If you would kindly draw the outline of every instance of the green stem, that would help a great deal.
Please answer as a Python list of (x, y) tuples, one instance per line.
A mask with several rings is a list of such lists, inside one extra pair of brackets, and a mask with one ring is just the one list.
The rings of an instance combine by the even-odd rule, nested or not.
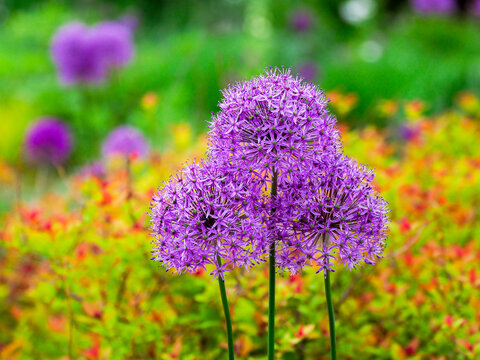
[[(226, 291), (225, 287), (225, 283), (221, 276), (218, 276), (218, 280), (220, 291), (222, 302), (225, 318), (227, 335), (228, 351), (229, 354), (228, 357), (229, 360), (234, 360), (234, 348), (233, 335), (231, 319), (229, 308)], [(218, 266), (221, 266), (221, 261), (220, 257), (217, 257), (218, 262)]]
[[(274, 241), (270, 244), (269, 261), (269, 297), (268, 320), (268, 360), (274, 360), (274, 352), (275, 338), (274, 334), (275, 326), (275, 249), (275, 243)], [(277, 182), (278, 176), (274, 168), (273, 173), (271, 193), (271, 198), (275, 199), (277, 195)], [(275, 209), (272, 209), (272, 215), (275, 211)]]
[(331, 354), (331, 360), (336, 360), (336, 350), (335, 327), (335, 321), (333, 305), (331, 296), (330, 275), (330, 271), (327, 271), (325, 278), (325, 290), (327, 307), (328, 311), (329, 321), (330, 336)]
[(275, 245), (273, 241), (270, 246), (269, 263), (269, 298), (268, 321), (268, 360), (274, 360), (274, 344), (275, 339), (274, 335), (275, 323)]

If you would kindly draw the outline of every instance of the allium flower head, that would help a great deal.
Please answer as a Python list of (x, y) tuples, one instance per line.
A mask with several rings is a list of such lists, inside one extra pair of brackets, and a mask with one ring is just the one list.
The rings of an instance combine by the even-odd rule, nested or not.
[(450, 14), (454, 12), (456, 8), (455, 0), (412, 0), (411, 2), (412, 6), (416, 12), (427, 14), (431, 13), (446, 14)]
[(479, 17), (480, 15), (480, 0), (474, 0), (473, 5), (472, 3), (471, 11), (473, 15)]
[(53, 59), (56, 65), (59, 76), (62, 82), (69, 84), (77, 82), (96, 83), (103, 81), (107, 73), (107, 68), (92, 40), (93, 35), (90, 29), (85, 25), (79, 22), (73, 22), (60, 27), (52, 40), (51, 47), (51, 51)]
[(85, 165), (80, 169), (79, 174), (82, 176), (89, 177), (91, 176), (99, 178), (103, 178), (106, 176), (106, 172), (104, 164), (100, 161), (95, 161)]
[(339, 133), (335, 126), (337, 120), (328, 113), (326, 100), (323, 92), (313, 85), (302, 82), (301, 78), (292, 76), (289, 70), (272, 69), (249, 81), (237, 83), (222, 92), (223, 98), (219, 105), (221, 110), (214, 116), (210, 126), (210, 150), (211, 156), (264, 178), (271, 178), (274, 172), (279, 173), (279, 183), (285, 182), (290, 175), (298, 174), (304, 169), (309, 167), (309, 161), (323, 154), (336, 153), (339, 145)]
[(398, 126), (398, 134), (401, 139), (407, 142), (409, 142), (415, 140), (420, 134), (420, 129), (416, 126), (412, 124), (407, 124), (403, 123)]
[(143, 158), (147, 156), (149, 152), (149, 147), (145, 138), (136, 128), (129, 126), (119, 126), (110, 133), (102, 145), (102, 154), (107, 157), (116, 155), (127, 156), (137, 156)]
[(139, 26), (140, 21), (139, 17), (133, 14), (127, 14), (118, 19), (118, 23), (119, 23), (125, 26), (132, 32), (136, 31)]
[(92, 42), (99, 53), (106, 66), (113, 67), (122, 67), (129, 63), (133, 56), (134, 51), (132, 39), (132, 32), (125, 24), (118, 22), (111, 21), (98, 24), (93, 29), (95, 36), (92, 37)]
[(312, 27), (313, 21), (312, 15), (311, 12), (310, 12), (305, 9), (300, 9), (291, 14), (290, 19), (290, 25), (292, 29), (299, 32), (303, 32), (308, 31)]
[[(255, 206), (260, 198), (260, 189), (251, 176), (240, 177), (236, 174), (222, 172), (219, 167), (211, 163), (193, 164), (187, 166), (166, 183), (154, 198), (150, 211), (152, 232), (155, 237), (153, 244), (153, 260), (159, 261), (168, 269), (173, 268), (179, 273), (188, 272), (192, 273), (209, 265), (214, 265), (213, 277), (222, 276), (235, 267), (249, 267), (262, 260), (266, 247), (259, 223), (255, 216), (257, 210)], [(219, 258), (224, 262), (220, 266)]]
[(373, 171), (359, 165), (352, 159), (340, 154), (332, 157), (329, 164), (323, 163), (322, 168), (319, 168), (306, 177), (304, 183), (293, 184), (290, 189), (291, 198), (297, 199), (296, 220), (282, 224), (285, 235), (278, 247), (278, 267), (290, 269), (294, 273), (306, 266), (317, 265), (320, 271), (333, 271), (334, 267), (333, 259), (337, 259), (350, 270), (363, 263), (373, 264), (383, 251), (387, 234), (388, 210), (386, 202), (375, 191), (371, 183), (374, 177)]
[(125, 25), (119, 22), (105, 22), (93, 27), (89, 27), (79, 22), (72, 22), (59, 28), (52, 40), (51, 47), (51, 52), (61, 81), (67, 84), (78, 83), (98, 83), (104, 81), (109, 72), (113, 68), (123, 66), (127, 64), (131, 59), (133, 55), (133, 46), (131, 30)]
[(72, 150), (72, 137), (70, 131), (66, 125), (58, 119), (51, 117), (45, 117), (37, 120), (27, 131), (25, 139), (25, 148), (27, 157), (32, 161), (36, 163), (42, 164), (61, 165), (66, 161)]

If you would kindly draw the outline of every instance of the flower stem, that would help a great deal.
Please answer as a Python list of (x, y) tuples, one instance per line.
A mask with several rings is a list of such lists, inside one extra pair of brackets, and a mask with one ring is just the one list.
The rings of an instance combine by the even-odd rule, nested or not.
[[(275, 249), (275, 243), (274, 241), (270, 244), (269, 261), (269, 297), (268, 320), (268, 360), (274, 360), (274, 351), (275, 339), (274, 335), (275, 325)], [(277, 182), (278, 176), (275, 170), (273, 170), (272, 186), (271, 191), (271, 198), (275, 199), (277, 195)], [(272, 209), (272, 215), (275, 211), (275, 209)]]
[[(219, 274), (218, 280), (220, 291), (222, 302), (225, 318), (226, 328), (227, 333), (228, 353), (229, 353), (228, 358), (230, 360), (234, 360), (234, 350), (233, 335), (231, 319), (229, 308), (226, 291), (225, 286), (225, 282)], [(218, 265), (221, 266), (221, 261), (220, 257), (217, 257)]]
[(275, 245), (273, 241), (270, 246), (269, 263), (269, 297), (268, 320), (268, 360), (274, 360), (274, 343), (275, 339), (274, 335), (275, 323)]
[(331, 360), (336, 360), (336, 350), (335, 327), (335, 322), (333, 305), (331, 295), (330, 276), (330, 272), (327, 269), (325, 279), (325, 290), (327, 307), (328, 311), (329, 321), (330, 336), (331, 354)]

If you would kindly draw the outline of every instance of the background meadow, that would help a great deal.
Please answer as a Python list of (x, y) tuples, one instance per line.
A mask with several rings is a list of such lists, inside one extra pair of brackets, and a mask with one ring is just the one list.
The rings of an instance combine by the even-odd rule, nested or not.
[[(324, 88), (331, 101), (330, 109), (338, 118), (346, 153), (376, 169), (376, 186), (391, 206), (391, 231), (384, 259), (377, 265), (350, 272), (342, 268), (332, 275), (339, 359), (476, 359), (480, 357), (480, 213), (480, 1), (376, 1), (372, 0), (290, 1), (255, 0), (159, 1), (59, 1), (3, 0), (0, 9), (0, 359), (223, 359), (226, 347), (220, 298), (208, 272), (200, 271), (193, 276), (167, 273), (151, 261), (147, 211), (153, 191), (188, 159), (201, 158), (205, 151), (208, 120), (217, 107), (221, 90), (230, 83), (259, 74), (268, 66), (284, 66)], [(279, 276), (277, 288), (277, 358), (287, 360), (328, 358), (328, 324), (322, 278), (308, 269), (302, 276)], [(126, 28), (130, 53), (92, 81), (84, 76), (66, 81), (52, 47), (60, 28), (77, 20), (94, 29), (108, 21)], [(268, 268), (264, 266), (250, 272), (235, 271), (226, 278), (238, 359), (264, 359), (266, 342)], [(39, 118), (55, 117), (68, 127), (72, 146), (64, 161), (49, 163), (31, 153), (27, 135)], [(112, 151), (111, 132), (126, 124), (140, 134), (146, 150)], [(85, 64), (95, 55), (88, 51)]]

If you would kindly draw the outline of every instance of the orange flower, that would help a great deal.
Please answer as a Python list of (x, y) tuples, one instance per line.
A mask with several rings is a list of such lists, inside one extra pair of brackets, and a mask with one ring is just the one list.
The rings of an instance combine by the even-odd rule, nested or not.
[(144, 110), (150, 110), (154, 108), (158, 103), (158, 96), (156, 93), (152, 92), (148, 92), (143, 96), (141, 100), (141, 104)]

